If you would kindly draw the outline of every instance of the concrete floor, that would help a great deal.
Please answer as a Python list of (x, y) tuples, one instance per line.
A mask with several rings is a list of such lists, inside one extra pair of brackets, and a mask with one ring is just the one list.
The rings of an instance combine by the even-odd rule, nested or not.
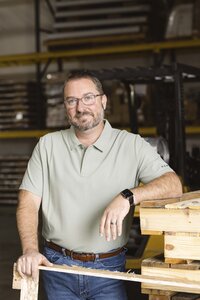
[[(12, 279), (13, 275), (12, 274), (13, 264), (21, 254), (21, 250), (20, 243), (16, 226), (16, 220), (15, 216), (16, 206), (0, 206), (0, 299), (9, 300), (20, 300), (20, 290), (12, 290)], [(129, 300), (144, 300), (148, 299), (147, 295), (140, 295), (140, 288), (139, 284), (126, 282), (127, 286), (128, 296)], [(39, 295), (39, 300), (45, 300), (45, 298), (42, 286), (42, 282), (40, 282)], [(109, 300), (108, 298), (104, 300)]]

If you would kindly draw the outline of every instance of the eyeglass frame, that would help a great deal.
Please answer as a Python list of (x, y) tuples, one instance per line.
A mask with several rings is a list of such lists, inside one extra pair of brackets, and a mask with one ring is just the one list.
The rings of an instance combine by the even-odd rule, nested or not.
[[(68, 101), (70, 101), (66, 98), (65, 100), (64, 98), (64, 103), (70, 108), (72, 108), (76, 106), (77, 106), (78, 102), (81, 101), (84, 105), (89, 106), (94, 104), (96, 100), (96, 97), (101, 96), (105, 95), (103, 94), (105, 93), (101, 94), (97, 94), (89, 93), (80, 98), (72, 97), (67, 97), (70, 99), (70, 98), (74, 100), (75, 102), (75, 104), (71, 106), (70, 106)], [(89, 104), (84, 103), (84, 100), (83, 99), (88, 96), (89, 95), (90, 95), (94, 97), (94, 99), (93, 103)]]

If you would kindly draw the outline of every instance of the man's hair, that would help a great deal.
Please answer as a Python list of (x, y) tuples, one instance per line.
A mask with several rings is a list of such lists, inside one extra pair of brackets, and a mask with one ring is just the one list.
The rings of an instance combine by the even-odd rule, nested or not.
[(92, 71), (86, 70), (75, 70), (71, 72), (70, 72), (67, 77), (64, 83), (63, 90), (63, 92), (66, 85), (68, 82), (73, 80), (80, 79), (84, 78), (89, 79), (95, 84), (96, 88), (100, 94), (104, 94), (103, 87), (101, 81), (96, 77)]

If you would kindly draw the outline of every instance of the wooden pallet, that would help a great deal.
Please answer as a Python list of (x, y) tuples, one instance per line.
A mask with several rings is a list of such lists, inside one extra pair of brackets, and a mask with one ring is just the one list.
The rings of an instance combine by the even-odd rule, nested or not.
[[(188, 280), (191, 282), (196, 282), (200, 281), (200, 261), (193, 261), (189, 263), (181, 264), (176, 264), (166, 263), (163, 255), (159, 255), (154, 257), (143, 260), (141, 268), (141, 274), (145, 276), (154, 276), (161, 279), (170, 278), (175, 281), (178, 280)], [(150, 290), (170, 291), (167, 295), (164, 293), (161, 294), (168, 296), (171, 296), (171, 292), (184, 292), (199, 293), (196, 288), (188, 290), (184, 288), (180, 287), (175, 287), (171, 286), (170, 288), (165, 285), (142, 283), (143, 292)]]
[(200, 299), (199, 295), (195, 294), (180, 293), (176, 293), (176, 294), (171, 296), (159, 295), (149, 295), (149, 300), (198, 300)]
[(200, 228), (199, 224), (200, 216), (200, 191), (196, 191), (194, 192), (186, 193), (180, 198), (150, 201), (146, 201), (141, 204), (140, 212), (141, 234), (153, 234), (157, 235), (164, 234), (164, 251), (165, 261), (169, 263), (180, 263), (189, 260), (200, 260)]

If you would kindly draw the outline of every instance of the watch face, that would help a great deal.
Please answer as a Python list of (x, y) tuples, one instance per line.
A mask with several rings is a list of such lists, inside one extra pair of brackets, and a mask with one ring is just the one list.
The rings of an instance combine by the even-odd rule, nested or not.
[(126, 189), (122, 191), (121, 194), (126, 198), (128, 198), (132, 196), (134, 194), (128, 189)]
[(128, 189), (126, 189), (122, 191), (121, 194), (124, 198), (128, 200), (130, 204), (130, 206), (134, 206), (134, 196), (132, 192)]

